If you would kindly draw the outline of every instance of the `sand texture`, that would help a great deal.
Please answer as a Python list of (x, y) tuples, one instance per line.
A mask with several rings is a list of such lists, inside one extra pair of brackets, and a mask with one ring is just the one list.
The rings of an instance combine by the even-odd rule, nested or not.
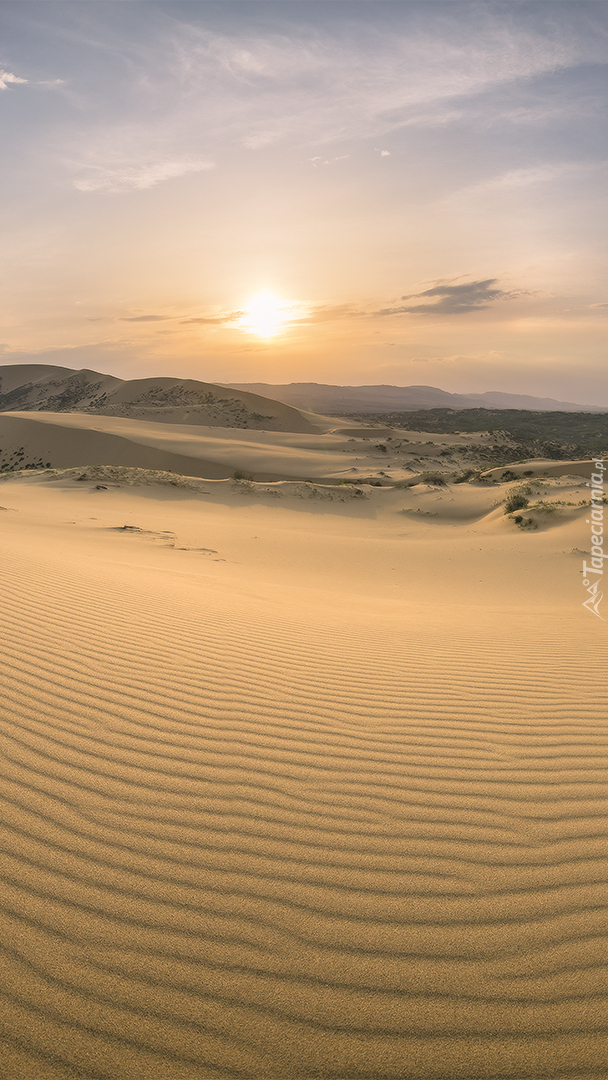
[[(344, 421), (316, 416), (314, 429), (287, 431), (225, 428), (157, 420), (73, 412), (33, 411), (0, 412), (0, 472), (8, 467), (50, 466), (60, 468), (83, 465), (127, 465), (155, 471), (170, 470), (179, 474), (225, 479), (240, 470), (256, 480), (325, 479), (351, 481), (375, 480), (386, 483), (406, 479), (432, 468), (457, 470), (472, 463), (480, 465), (488, 435), (434, 435), (410, 431), (388, 440), (389, 428), (343, 427)], [(549, 468), (563, 472), (563, 463), (550, 462)], [(488, 470), (499, 478), (504, 469)], [(582, 471), (588, 476), (590, 463), (585, 462)]]
[[(556, 503), (527, 532), (502, 513), (508, 485), (471, 484), (385, 488), (305, 484), (309, 463), (275, 483), (170, 474), (171, 462), (142, 466), (126, 456), (121, 462), (66, 461), (70, 471), (7, 475), (0, 484), (0, 548), (2, 651), (0, 732), (0, 1077), (5, 1080), (605, 1080), (608, 1075), (607, 822), (608, 715), (603, 654), (606, 624), (582, 608), (581, 552), (588, 548), (584, 477), (553, 476), (538, 485), (538, 498)], [(1, 417), (47, 434), (59, 428), (43, 418)], [(334, 450), (292, 443), (286, 459)], [(182, 456), (196, 460), (186, 431)], [(104, 426), (99, 438), (124, 438)]]

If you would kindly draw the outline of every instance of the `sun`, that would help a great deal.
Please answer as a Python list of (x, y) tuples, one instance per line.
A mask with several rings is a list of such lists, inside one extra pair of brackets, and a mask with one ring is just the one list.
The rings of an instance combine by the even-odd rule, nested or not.
[(276, 335), (289, 317), (288, 304), (273, 294), (266, 291), (255, 296), (246, 307), (238, 325), (242, 328), (262, 338), (270, 338)]

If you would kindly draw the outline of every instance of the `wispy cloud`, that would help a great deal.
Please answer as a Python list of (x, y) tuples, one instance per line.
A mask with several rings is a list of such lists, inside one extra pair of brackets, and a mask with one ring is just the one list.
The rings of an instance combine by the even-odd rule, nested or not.
[(9, 84), (26, 84), (28, 80), (15, 75), (11, 72), (7, 72), (3, 70), (0, 70), (0, 90), (8, 89)]
[[(330, 305), (312, 305), (297, 301), (286, 303), (282, 310), (281, 325), (286, 328), (334, 321), (368, 315), (352, 304)], [(250, 312), (243, 310), (238, 310), (205, 316), (197, 316), (180, 320), (183, 325), (220, 326), (232, 326), (243, 329), (242, 320), (250, 317)]]
[(324, 159), (320, 156), (316, 156), (310, 159), (309, 159), (313, 165), (313, 167), (317, 167), (319, 165), (324, 165), (326, 166), (332, 164), (337, 161), (345, 160), (351, 155), (341, 155), (328, 159)]
[(120, 317), (120, 321), (137, 322), (147, 322), (164, 321), (172, 317), (170, 316), (166, 316), (150, 314), (149, 315), (133, 316), (130, 317), (126, 316)]
[(468, 190), (474, 193), (496, 190), (503, 191), (522, 189), (535, 185), (550, 182), (591, 167), (587, 164), (579, 162), (558, 162), (556, 163), (547, 163), (510, 170), (486, 180)]
[(87, 164), (83, 163), (79, 165), (79, 174), (74, 180), (74, 185), (79, 191), (117, 193), (133, 190), (144, 190), (149, 189), (164, 181), (207, 170), (214, 168), (214, 163), (209, 161), (184, 160), (130, 161), (126, 160), (115, 164)]
[[(191, 95), (215, 77), (214, 97), (237, 139), (239, 120), (247, 128), (241, 135), (242, 144), (255, 149), (297, 132), (299, 138), (320, 141), (373, 135), (424, 120), (419, 107), (476, 95), (494, 87), (564, 68), (577, 60), (579, 44), (558, 28), (518, 25), (487, 10), (482, 16), (461, 6), (453, 17), (443, 9), (424, 29), (405, 13), (402, 26), (366, 27), (363, 19), (358, 33), (353, 25), (347, 34), (327, 17), (313, 31), (284, 20), (285, 32), (258, 32), (244, 26), (240, 32), (224, 33), (184, 23), (174, 35), (174, 50), (185, 87)], [(241, 104), (240, 117), (234, 109), (238, 100)]]
[(339, 305), (321, 305), (312, 307), (298, 317), (294, 317), (293, 322), (299, 324), (312, 324), (328, 322), (360, 316), (367, 314), (357, 309), (356, 305), (350, 304), (343, 304)]
[(246, 315), (246, 311), (234, 311), (228, 313), (204, 317), (193, 317), (180, 321), (185, 325), (190, 324), (213, 325), (223, 325), (235, 323), (239, 319)]
[(486, 308), (494, 301), (511, 297), (513, 294), (494, 287), (498, 279), (491, 278), (456, 285), (441, 283), (419, 293), (402, 296), (400, 300), (427, 299), (431, 302), (416, 304), (406, 304), (384, 309), (375, 313), (379, 315), (392, 315), (405, 313), (431, 315), (457, 315)]
[[(284, 141), (311, 148), (352, 139), (380, 138), (399, 129), (448, 123), (463, 116), (471, 102), (484, 102), (492, 88), (518, 84), (590, 58), (589, 42), (582, 43), (561, 20), (542, 20), (531, 13), (517, 21), (504, 14), (503, 5), (460, 4), (453, 14), (449, 5), (428, 5), (429, 14), (421, 20), (418, 4), (394, 6), (398, 14), (376, 18), (355, 14), (347, 29), (328, 4), (315, 25), (285, 4), (279, 20), (263, 12), (259, 18), (220, 21), (188, 16), (188, 6), (157, 5), (146, 32), (136, 43), (105, 26), (92, 34), (85, 8), (79, 16), (88, 43), (107, 53), (116, 72), (116, 123), (90, 124), (78, 134), (79, 145), (86, 148), (75, 164), (75, 186), (82, 192), (143, 190), (187, 173), (208, 169), (225, 147), (235, 146), (257, 152)], [(329, 163), (347, 155), (320, 154), (311, 163)], [(134, 141), (124, 137), (125, 116), (137, 135)], [(390, 156), (390, 150), (377, 149), (382, 157)]]

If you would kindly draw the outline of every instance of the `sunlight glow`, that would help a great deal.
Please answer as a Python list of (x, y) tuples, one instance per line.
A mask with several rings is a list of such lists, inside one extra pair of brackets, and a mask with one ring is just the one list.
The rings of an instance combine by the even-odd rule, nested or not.
[(238, 324), (241, 328), (264, 338), (274, 337), (280, 330), (288, 319), (290, 314), (289, 306), (273, 294), (265, 292), (253, 298), (247, 306)]

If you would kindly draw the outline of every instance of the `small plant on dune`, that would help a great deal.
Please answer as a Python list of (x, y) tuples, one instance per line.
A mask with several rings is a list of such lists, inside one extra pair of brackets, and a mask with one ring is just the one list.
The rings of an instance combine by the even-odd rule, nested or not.
[(464, 483), (473, 478), (479, 478), (479, 471), (471, 468), (468, 468), (458, 474), (454, 475), (453, 480), (454, 484), (459, 484)]
[[(543, 500), (541, 500), (531, 508), (529, 508), (544, 514), (552, 514), (557, 512), (558, 508), (558, 503), (548, 503)], [(568, 503), (560, 502), (560, 505), (575, 505)]]
[(404, 488), (416, 486), (420, 484), (425, 484), (437, 486), (446, 486), (447, 483), (445, 475), (439, 472), (427, 471), (402, 481), (398, 481), (394, 486), (400, 488)]
[(525, 518), (521, 515), (515, 515), (513, 519), (516, 525), (517, 525), (522, 529), (537, 529), (538, 525), (532, 517)]
[(233, 472), (232, 477), (233, 479), (239, 481), (244, 481), (253, 482), (253, 476), (238, 469)]
[(421, 484), (425, 484), (439, 486), (446, 486), (446, 480), (442, 473), (424, 472), (410, 478), (396, 482), (394, 486), (397, 488), (410, 488)]
[(527, 508), (529, 504), (529, 499), (522, 491), (514, 491), (505, 502), (504, 509), (504, 514), (510, 514), (521, 509)]

